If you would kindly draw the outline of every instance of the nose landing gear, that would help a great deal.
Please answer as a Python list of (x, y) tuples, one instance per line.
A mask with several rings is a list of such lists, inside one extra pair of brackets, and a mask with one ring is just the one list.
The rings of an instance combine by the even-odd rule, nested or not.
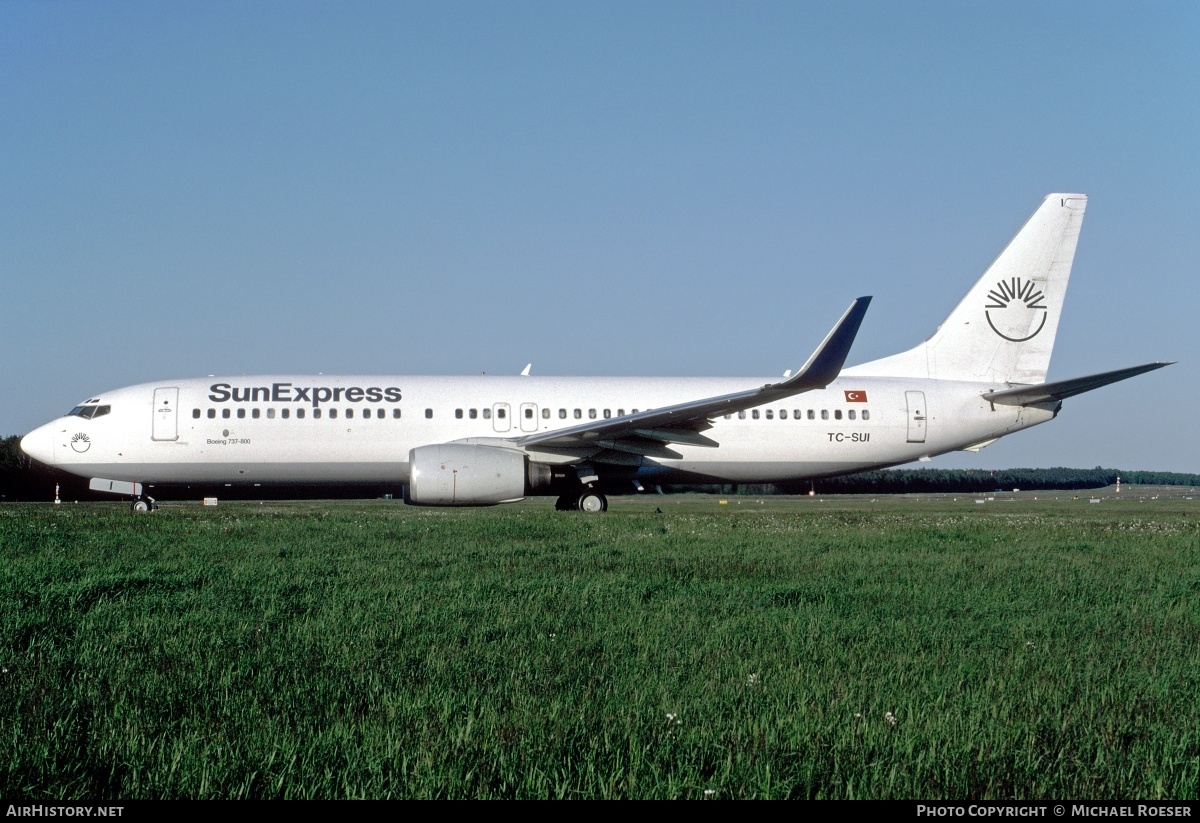
[(152, 497), (144, 496), (136, 498), (132, 503), (131, 508), (132, 513), (146, 513), (158, 510), (158, 505)]

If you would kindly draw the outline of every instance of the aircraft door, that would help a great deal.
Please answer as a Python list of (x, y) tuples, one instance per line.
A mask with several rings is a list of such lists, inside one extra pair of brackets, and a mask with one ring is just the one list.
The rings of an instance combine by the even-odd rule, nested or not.
[(154, 407), (153, 412), (152, 439), (156, 441), (174, 441), (178, 439), (177, 424), (177, 409), (179, 389), (175, 387), (155, 388), (153, 401)]
[(927, 410), (925, 404), (924, 391), (905, 391), (906, 396), (908, 416), (908, 432), (907, 443), (924, 443), (926, 439)]
[(506, 403), (497, 403), (493, 405), (493, 424), (495, 432), (508, 432), (511, 428), (510, 406)]
[(536, 432), (538, 428), (537, 411), (537, 405), (533, 403), (522, 403), (520, 407), (520, 429), (524, 432)]

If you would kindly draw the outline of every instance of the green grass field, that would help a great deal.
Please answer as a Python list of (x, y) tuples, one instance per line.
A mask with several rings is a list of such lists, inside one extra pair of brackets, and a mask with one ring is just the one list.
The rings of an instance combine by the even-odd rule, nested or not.
[(664, 798), (1185, 799), (1200, 796), (1200, 501), (1087, 492), (1007, 495), (979, 504), (974, 497), (867, 499), (615, 498), (607, 516), (554, 512), (551, 500), (474, 510), (413, 509), (396, 502), (173, 504), (150, 516), (134, 516), (119, 504), (0, 505), (0, 796), (37, 799), (236, 798)]

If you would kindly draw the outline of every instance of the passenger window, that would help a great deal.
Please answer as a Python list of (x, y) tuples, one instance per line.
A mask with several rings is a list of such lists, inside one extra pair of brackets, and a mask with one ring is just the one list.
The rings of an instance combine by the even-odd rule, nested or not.
[(779, 419), (788, 419), (788, 411), (785, 409), (781, 409), (779, 412)]
[(532, 408), (525, 408), (524, 411), (524, 417), (527, 419), (533, 419), (534, 415)]
[(862, 419), (865, 420), (869, 420), (870, 418), (869, 410), (864, 409), (862, 412)]
[(304, 419), (306, 415), (306, 411), (302, 406), (296, 410), (296, 415), (298, 419)]
[(370, 408), (364, 408), (362, 411), (362, 415), (364, 419), (370, 419), (372, 415)]
[(354, 408), (349, 408), (345, 410), (345, 418), (350, 419), (354, 417)]
[(849, 410), (847, 414), (849, 420), (856, 420), (856, 411), (854, 410)]
[(551, 419), (551, 410), (548, 408), (543, 408), (541, 412), (542, 419)]
[(491, 409), (485, 407), (482, 411), (482, 415), (483, 419), (491, 419)]
[(473, 420), (478, 418), (478, 410), (473, 408), (468, 411), (468, 417)]
[(210, 419), (215, 419), (216, 415), (216, 410), (212, 408), (209, 408), (206, 413), (207, 417)]
[(746, 412), (744, 411), (740, 411), (736, 414), (738, 414), (738, 419), (746, 419)]
[(821, 419), (824, 420), (828, 420), (829, 418), (829, 414), (828, 410), (821, 410)]
[(318, 408), (314, 408), (313, 413), (313, 419), (320, 419), (322, 416), (322, 409)]
[(732, 419), (732, 415), (730, 414), (725, 414), (723, 418), (727, 420)]
[(284, 419), (288, 419), (290, 416), (290, 408), (283, 408), (281, 411), (281, 417)]
[(758, 420), (760, 416), (760, 413), (758, 409), (754, 409), (751, 413), (752, 419)]
[(455, 419), (463, 419), (464, 414), (463, 413), (463, 409), (460, 408), (455, 410)]
[(588, 419), (596, 419), (597, 415), (596, 410), (597, 409), (591, 408), (588, 411)]
[(224, 420), (230, 418), (230, 409), (226, 408), (222, 408), (221, 415)]
[(246, 416), (246, 410), (243, 408), (238, 408), (236, 415), (238, 419), (244, 419)]
[(624, 409), (618, 409), (617, 412), (617, 417), (621, 417), (625, 416), (625, 412)]
[(401, 408), (394, 408), (392, 413), (393, 419), (401, 419)]
[(336, 419), (338, 416), (337, 409), (332, 407), (329, 411), (329, 419)]
[(611, 419), (611, 410), (609, 409), (604, 409), (603, 412), (603, 418), (606, 419)]
[(275, 419), (275, 408), (268, 408), (266, 415), (268, 419)]
[(765, 416), (767, 420), (773, 419), (773, 411), (769, 409), (765, 411)]
[(568, 416), (567, 410), (564, 408), (560, 408), (558, 412), (558, 417), (561, 419), (566, 419)]
[(376, 417), (381, 420), (386, 417), (386, 413), (385, 409), (381, 408), (376, 408)]
[(433, 410), (430, 408), (426, 408), (424, 412), (425, 419), (433, 419)]
[(201, 416), (201, 410), (198, 408), (194, 408), (192, 414), (193, 419), (199, 419)]
[(840, 420), (842, 419), (843, 415), (842, 416), (842, 411), (840, 409), (834, 411), (834, 415), (835, 419)]
[(807, 417), (810, 421), (815, 419), (815, 414), (814, 410), (808, 408), (807, 413)]
[(582, 419), (582, 410), (577, 407), (574, 411), (574, 419)]
[(254, 408), (251, 413), (252, 419), (260, 419), (260, 411), (258, 408)]

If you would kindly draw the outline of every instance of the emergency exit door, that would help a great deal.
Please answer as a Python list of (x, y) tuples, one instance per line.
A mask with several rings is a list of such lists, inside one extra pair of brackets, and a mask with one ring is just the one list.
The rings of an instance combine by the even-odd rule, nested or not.
[(538, 430), (537, 405), (533, 403), (522, 403), (520, 407), (520, 429), (524, 432), (535, 432)]
[(493, 427), (496, 432), (508, 432), (512, 426), (510, 415), (510, 406), (506, 403), (497, 403), (492, 406)]

